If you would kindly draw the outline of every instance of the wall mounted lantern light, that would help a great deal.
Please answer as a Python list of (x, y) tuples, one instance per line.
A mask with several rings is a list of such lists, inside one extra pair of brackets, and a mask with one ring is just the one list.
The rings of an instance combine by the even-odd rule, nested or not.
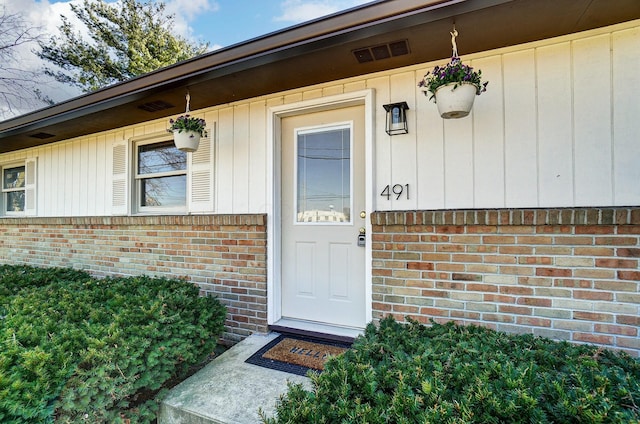
[(406, 112), (409, 108), (407, 102), (401, 102), (397, 103), (382, 105), (386, 111), (386, 131), (388, 135), (408, 134), (408, 129)]

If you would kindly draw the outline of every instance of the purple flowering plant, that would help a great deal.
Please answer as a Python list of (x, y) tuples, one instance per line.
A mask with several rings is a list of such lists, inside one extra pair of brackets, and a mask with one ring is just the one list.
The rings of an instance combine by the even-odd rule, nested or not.
[(186, 114), (174, 119), (169, 120), (170, 125), (169, 132), (175, 132), (176, 130), (180, 133), (184, 131), (191, 131), (199, 133), (201, 137), (204, 132), (206, 124), (205, 120), (200, 118), (193, 117), (188, 114)]
[(459, 57), (452, 57), (450, 62), (443, 67), (437, 66), (431, 71), (424, 75), (423, 79), (418, 83), (418, 87), (422, 88), (425, 95), (431, 94), (429, 100), (434, 99), (436, 90), (442, 86), (451, 83), (455, 83), (454, 89), (460, 85), (465, 83), (469, 83), (476, 86), (476, 94), (479, 95), (486, 90), (488, 82), (481, 83), (481, 70), (476, 71), (470, 66), (464, 65)]

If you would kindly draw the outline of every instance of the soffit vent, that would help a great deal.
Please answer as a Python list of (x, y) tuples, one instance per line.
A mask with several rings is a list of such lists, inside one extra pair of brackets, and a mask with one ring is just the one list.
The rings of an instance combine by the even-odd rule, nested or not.
[(410, 52), (407, 40), (400, 40), (385, 44), (369, 47), (358, 49), (353, 51), (354, 56), (359, 63), (364, 63), (386, 59), (407, 54)]
[(28, 137), (39, 139), (45, 139), (50, 138), (55, 136), (55, 135), (43, 132), (38, 133), (34, 134), (33, 134)]
[(172, 108), (175, 106), (167, 102), (160, 100), (157, 101), (155, 101), (143, 104), (138, 106), (138, 108), (148, 112), (155, 112)]

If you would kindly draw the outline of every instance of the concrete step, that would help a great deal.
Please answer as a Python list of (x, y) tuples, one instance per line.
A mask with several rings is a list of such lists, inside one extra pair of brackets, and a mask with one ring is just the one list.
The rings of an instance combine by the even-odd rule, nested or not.
[(252, 424), (261, 422), (258, 413), (259, 407), (269, 415), (274, 415), (276, 401), (287, 389), (287, 382), (301, 383), (311, 388), (310, 380), (306, 377), (300, 376), (245, 363), (246, 359), (265, 345), (277, 337), (278, 333), (254, 334), (232, 347), (195, 374), (171, 390), (162, 402), (158, 418), (158, 424)]

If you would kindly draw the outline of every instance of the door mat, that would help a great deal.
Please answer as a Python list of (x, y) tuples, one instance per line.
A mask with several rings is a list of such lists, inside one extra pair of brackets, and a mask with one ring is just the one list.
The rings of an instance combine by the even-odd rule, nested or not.
[(299, 336), (287, 335), (280, 335), (259, 350), (246, 360), (245, 362), (263, 367), (304, 376), (310, 370), (321, 372), (324, 368), (324, 364), (330, 356), (336, 356), (344, 352), (352, 346), (348, 343), (327, 341), (319, 339)]

